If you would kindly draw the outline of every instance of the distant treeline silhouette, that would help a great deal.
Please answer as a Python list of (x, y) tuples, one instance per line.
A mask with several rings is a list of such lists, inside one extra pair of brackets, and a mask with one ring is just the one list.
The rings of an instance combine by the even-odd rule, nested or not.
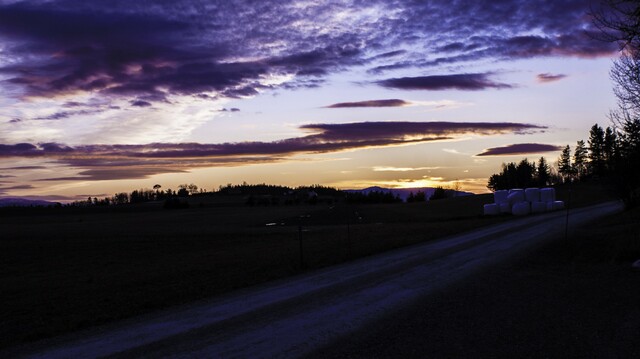
[[(194, 184), (183, 184), (178, 186), (178, 190), (167, 189), (163, 190), (161, 185), (156, 185), (151, 189), (139, 189), (128, 192), (117, 193), (110, 197), (99, 198), (95, 197), (88, 197), (87, 200), (76, 201), (66, 205), (75, 207), (116, 206), (158, 201), (163, 201), (164, 207), (169, 209), (188, 208), (189, 204), (188, 198), (196, 198), (200, 196), (242, 196), (247, 206), (262, 206), (312, 204), (322, 203), (331, 204), (342, 202), (353, 204), (364, 204), (395, 203), (402, 202), (401, 198), (389, 192), (379, 191), (373, 191), (366, 193), (355, 191), (343, 191), (333, 187), (318, 185), (291, 187), (279, 185), (242, 183), (220, 186), (217, 190), (207, 191)], [(452, 191), (439, 187), (429, 199), (431, 200), (452, 197)], [(406, 202), (423, 202), (428, 199), (423, 191), (409, 194)]]

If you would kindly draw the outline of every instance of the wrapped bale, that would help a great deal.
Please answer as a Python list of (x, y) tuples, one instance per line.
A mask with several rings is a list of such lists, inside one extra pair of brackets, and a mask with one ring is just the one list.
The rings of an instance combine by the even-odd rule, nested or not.
[(540, 190), (540, 201), (543, 202), (552, 202), (556, 200), (555, 188), (543, 188), (541, 189)]
[(519, 216), (526, 215), (530, 214), (530, 210), (531, 211), (529, 202), (518, 202), (520, 203), (515, 203), (512, 207), (512, 213)]
[(507, 199), (508, 199), (508, 203), (513, 207), (514, 204), (525, 201), (525, 194), (523, 190), (521, 189), (516, 189), (514, 190), (510, 190)]
[(565, 208), (564, 201), (554, 201), (553, 204), (553, 210), (561, 210)]
[(546, 212), (547, 210), (547, 203), (543, 202), (531, 202), (531, 212), (534, 213), (539, 213)]
[(525, 189), (525, 197), (526, 201), (531, 202), (540, 202), (540, 189), (538, 188), (529, 188)]
[(500, 213), (499, 211), (499, 207), (500, 208), (498, 204), (493, 203), (491, 204), (485, 204), (484, 207), (484, 215), (496, 215)]
[(509, 202), (504, 202), (499, 204), (499, 209), (500, 213), (511, 213), (511, 204), (510, 206)]
[(500, 204), (508, 202), (507, 196), (508, 198), (509, 192), (506, 190), (498, 190), (494, 192), (494, 202), (498, 204)]

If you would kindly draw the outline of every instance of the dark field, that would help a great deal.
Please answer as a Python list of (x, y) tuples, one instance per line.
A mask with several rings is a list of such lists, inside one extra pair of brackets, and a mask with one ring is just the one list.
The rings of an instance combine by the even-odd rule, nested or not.
[(372, 324), (368, 328), (317, 351), (311, 358), (425, 358), (636, 358), (640, 357), (640, 271), (633, 270), (631, 264), (640, 258), (640, 207), (630, 211), (591, 224), (571, 234), (568, 241), (560, 240), (545, 246), (523, 258), (496, 265), (453, 285), (445, 290), (423, 298)]
[[(367, 205), (316, 205), (253, 207), (244, 206), (242, 198), (191, 197), (191, 209), (163, 210), (159, 203), (113, 208), (62, 209), (54, 211), (2, 212), (0, 250), (0, 311), (0, 349), (209, 297), (243, 287), (399, 247), (443, 237), (511, 219), (507, 216), (488, 218), (481, 217), (482, 205), (492, 201), (490, 194), (422, 203)], [(610, 199), (605, 191), (582, 186), (573, 188), (573, 206), (585, 205)], [(302, 239), (302, 262), (300, 254), (300, 239)]]

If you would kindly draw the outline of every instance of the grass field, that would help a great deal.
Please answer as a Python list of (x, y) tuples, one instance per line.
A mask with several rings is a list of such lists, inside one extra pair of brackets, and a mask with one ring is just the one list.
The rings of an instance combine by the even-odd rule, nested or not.
[(567, 240), (554, 241), (524, 256), (496, 265), (466, 278), (442, 291), (422, 298), (375, 322), (358, 332), (318, 350), (311, 358), (385, 358), (389, 357), (412, 358), (434, 357), (439, 358), (636, 358), (640, 356), (640, 270), (632, 270), (632, 263), (640, 258), (640, 207), (594, 222), (572, 233)]
[[(260, 207), (246, 207), (239, 198), (191, 198), (191, 209), (163, 210), (159, 204), (105, 208), (16, 214), (4, 213), (0, 220), (3, 235), (0, 244), (0, 287), (2, 291), (0, 298), (0, 348), (24, 343), (213, 296), (236, 289), (395, 248), (435, 239), (511, 219), (507, 216), (488, 218), (481, 216), (483, 204), (492, 202), (490, 194), (423, 203), (366, 205), (315, 205)], [(611, 198), (606, 192), (585, 187), (572, 188), (573, 205), (586, 205)], [(565, 189), (559, 189), (559, 197), (565, 196)]]

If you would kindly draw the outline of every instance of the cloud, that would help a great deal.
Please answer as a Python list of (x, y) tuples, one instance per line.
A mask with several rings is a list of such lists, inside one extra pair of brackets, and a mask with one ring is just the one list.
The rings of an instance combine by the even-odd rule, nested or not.
[(27, 185), (17, 185), (9, 187), (0, 188), (0, 190), (4, 191), (7, 190), (25, 189), (31, 189), (35, 188), (35, 187), (29, 184), (25, 184)]
[(402, 167), (382, 166), (375, 166), (372, 168), (374, 172), (408, 172), (412, 171), (431, 170), (439, 169), (442, 167)]
[(0, 158), (22, 157), (51, 159), (67, 166), (84, 169), (76, 176), (66, 176), (46, 179), (49, 180), (100, 180), (130, 178), (145, 178), (155, 174), (186, 171), (192, 168), (216, 166), (235, 166), (284, 160), (295, 154), (306, 153), (323, 153), (377, 147), (413, 144), (450, 139), (469, 134), (485, 136), (513, 133), (520, 134), (542, 131), (547, 127), (537, 125), (505, 122), (492, 123), (488, 122), (361, 122), (341, 124), (310, 124), (301, 126), (300, 129), (309, 133), (308, 135), (269, 142), (246, 142), (211, 144), (189, 143), (153, 143), (142, 145), (91, 145), (71, 146), (55, 143), (0, 145)]
[(49, 167), (43, 166), (17, 166), (15, 167), (8, 167), (0, 168), (0, 170), (27, 170), (42, 169), (46, 169)]
[(567, 75), (563, 74), (562, 74), (541, 73), (536, 76), (538, 82), (543, 83), (553, 82), (558, 81), (567, 77)]
[(138, 107), (149, 107), (153, 105), (150, 102), (142, 100), (136, 100), (130, 102), (131, 106)]
[(520, 144), (513, 144), (505, 146), (491, 148), (484, 150), (485, 151), (476, 155), (477, 156), (490, 156), (513, 155), (533, 154), (547, 152), (553, 152), (562, 150), (562, 146), (546, 144), (530, 143), (522, 143)]
[(373, 100), (353, 102), (348, 102), (336, 103), (325, 107), (327, 108), (349, 108), (372, 107), (400, 107), (404, 106), (411, 105), (411, 103), (400, 99), (386, 99), (382, 100)]
[(60, 120), (75, 116), (86, 115), (92, 115), (100, 113), (106, 111), (103, 109), (94, 109), (90, 110), (65, 111), (56, 112), (50, 115), (37, 117), (33, 118), (35, 120)]
[[(352, 0), (301, 3), (291, 0), (267, 0), (257, 3), (250, 1), (204, 3), (192, 0), (178, 2), (142, 0), (132, 3), (127, 1), (91, 2), (76, 0), (7, 2), (0, 5), (0, 32), (5, 60), (0, 67), (5, 79), (1, 85), (20, 89), (25, 96), (50, 97), (81, 93), (89, 95), (123, 97), (130, 101), (142, 96), (146, 102), (164, 101), (167, 97), (186, 95), (211, 95), (223, 97), (246, 97), (274, 87), (292, 88), (321, 86), (323, 77), (351, 68), (365, 66), (382, 71), (407, 67), (428, 68), (487, 59), (497, 60), (553, 56), (570, 57), (591, 57), (608, 55), (615, 51), (615, 45), (596, 40), (588, 34), (597, 32), (588, 16), (589, 4), (583, 0), (546, 1), (542, 3), (523, 0), (483, 0), (460, 4), (443, 0), (420, 2), (375, 0), (364, 2)], [(272, 82), (273, 76), (287, 76), (288, 80), (278, 84)]]
[(389, 88), (408, 90), (427, 90), (431, 91), (450, 90), (476, 90), (512, 88), (512, 85), (496, 82), (489, 78), (492, 73), (471, 73), (469, 74), (435, 75), (429, 76), (414, 77), (392, 78), (379, 81), (376, 82), (378, 85)]

